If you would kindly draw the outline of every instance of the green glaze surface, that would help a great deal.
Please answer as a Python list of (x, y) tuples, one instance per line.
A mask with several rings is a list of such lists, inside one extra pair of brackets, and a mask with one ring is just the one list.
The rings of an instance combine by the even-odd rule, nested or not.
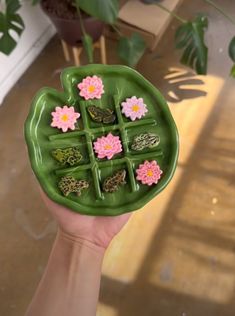
[[(118, 66), (98, 65), (94, 64), (81, 67), (72, 67), (64, 70), (61, 77), (63, 92), (48, 88), (44, 88), (38, 92), (34, 99), (27, 119), (25, 123), (25, 136), (32, 168), (43, 189), (52, 200), (80, 213), (90, 215), (116, 215), (138, 209), (142, 207), (164, 189), (172, 177), (176, 167), (178, 155), (178, 135), (176, 127), (167, 105), (163, 97), (155, 87), (136, 71), (125, 66)], [(73, 106), (76, 112), (80, 112), (81, 116), (78, 120), (78, 129), (64, 133), (60, 130), (50, 126), (52, 118), (50, 113), (58, 106), (63, 107), (64, 105)], [(119, 135), (122, 142), (123, 152), (114, 156), (112, 160), (98, 159), (93, 151), (93, 143), (97, 138), (108, 134)], [(100, 100), (90, 100), (86, 101), (80, 97), (77, 85), (84, 77), (96, 75), (102, 79), (105, 92)], [(156, 160), (163, 172), (162, 177), (156, 185), (149, 186), (141, 184), (136, 178), (136, 168), (146, 160)], [(120, 104), (127, 98), (133, 96), (142, 97), (148, 109), (147, 114), (141, 119), (133, 122), (122, 115)], [(51, 153), (54, 149), (71, 147), (78, 146), (83, 158), (76, 166), (61, 165), (52, 157)], [(82, 192), (79, 197), (74, 192), (65, 197), (58, 188), (58, 184), (63, 176), (72, 176), (78, 180), (87, 180), (90, 187)], [(113, 109), (117, 120), (112, 124), (95, 123), (90, 117), (86, 109), (90, 105)], [(148, 148), (138, 152), (131, 149), (131, 145), (135, 136), (147, 132), (154, 133), (160, 137), (160, 142), (158, 146), (153, 148)], [(111, 193), (103, 192), (102, 185), (107, 177), (112, 176), (116, 171), (126, 169), (126, 184), (120, 186), (117, 192)]]

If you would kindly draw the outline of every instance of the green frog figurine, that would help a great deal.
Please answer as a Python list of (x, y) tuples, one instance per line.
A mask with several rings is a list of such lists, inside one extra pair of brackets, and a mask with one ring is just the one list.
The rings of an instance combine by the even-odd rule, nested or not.
[(58, 185), (59, 189), (62, 191), (63, 195), (67, 197), (70, 193), (77, 193), (78, 196), (82, 195), (81, 194), (81, 190), (86, 189), (88, 189), (89, 185), (89, 183), (85, 180), (76, 180), (74, 177), (70, 176), (64, 176), (60, 181)]
[(108, 124), (112, 123), (115, 121), (116, 117), (113, 110), (109, 109), (110, 108), (103, 109), (99, 107), (92, 105), (93, 106), (88, 106), (87, 109), (88, 112), (93, 121), (98, 122), (96, 123), (101, 123)]
[(126, 183), (125, 179), (126, 175), (126, 170), (124, 169), (122, 170), (120, 170), (114, 173), (115, 174), (111, 176), (106, 178), (103, 184), (103, 191), (106, 192), (112, 193), (118, 190), (118, 189), (120, 185), (124, 185)]
[(134, 137), (133, 144), (132, 142), (131, 149), (136, 151), (140, 151), (147, 148), (151, 149), (152, 148), (156, 147), (160, 142), (160, 138), (158, 135), (151, 133), (146, 133), (140, 134)]
[(82, 157), (82, 156), (79, 150), (79, 147), (71, 147), (67, 148), (61, 149), (56, 149), (51, 152), (52, 156), (59, 162), (63, 165), (68, 164), (71, 166), (73, 166), (77, 164), (81, 161)]

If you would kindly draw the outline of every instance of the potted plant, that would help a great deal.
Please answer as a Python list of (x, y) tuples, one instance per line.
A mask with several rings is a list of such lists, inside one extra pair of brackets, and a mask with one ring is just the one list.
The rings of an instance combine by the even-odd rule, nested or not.
[[(74, 46), (81, 42), (87, 54), (89, 62), (93, 62), (93, 42), (99, 38), (102, 33), (105, 24), (111, 24), (115, 29), (115, 23), (117, 19), (119, 10), (119, 0), (59, 0), (55, 1), (51, 0), (32, 0), (33, 5), (40, 2), (42, 10), (51, 20), (55, 26), (60, 37), (69, 44)], [(9, 32), (13, 31), (20, 37), (24, 29), (24, 23), (18, 12), (21, 6), (19, 0), (5, 0), (5, 12), (0, 12), (0, 52), (8, 55), (13, 51), (17, 44), (15, 37)], [(129, 38), (124, 36), (120, 36), (118, 51), (119, 56), (130, 66), (135, 66), (144, 53), (145, 49), (145, 42), (138, 34), (134, 34)]]
[[(93, 62), (93, 42), (102, 30), (104, 23), (109, 24), (114, 28), (119, 36), (118, 53), (121, 59), (129, 66), (134, 67), (145, 52), (145, 43), (141, 36), (135, 33), (128, 37), (123, 36), (115, 25), (118, 17), (119, 7), (119, 0), (41, 0), (41, 4), (44, 11), (51, 19), (55, 25), (60, 36), (69, 43), (75, 43), (82, 42), (88, 56), (89, 62)], [(174, 12), (169, 11), (162, 3), (164, 1), (156, 0), (145, 0), (146, 5), (150, 4), (154, 4), (166, 11), (179, 21), (180, 25), (176, 31), (176, 48), (182, 50), (181, 62), (195, 70), (199, 74), (206, 74), (207, 70), (208, 50), (205, 43), (204, 38), (205, 33), (208, 26), (208, 18), (204, 15), (199, 15), (191, 21), (185, 20)], [(24, 23), (21, 17), (17, 12), (21, 6), (19, 0), (5, 0), (6, 12), (0, 12), (0, 52), (9, 55), (15, 47), (17, 43), (10, 31), (14, 31), (20, 36), (24, 29)], [(235, 78), (235, 37), (233, 37), (229, 45), (228, 52), (234, 64), (231, 70), (231, 75)], [(211, 0), (203, 0), (210, 5), (211, 5), (235, 25), (235, 20), (231, 17), (220, 7)], [(63, 17), (57, 11), (60, 5), (70, 6), (71, 12), (71, 16)], [(32, 0), (33, 5), (40, 0)], [(49, 4), (55, 7), (52, 8), (47, 5)]]
[[(42, 0), (40, 3), (43, 11), (50, 19), (54, 25), (60, 38), (70, 45), (75, 46), (81, 44), (83, 35), (80, 18), (78, 12), (78, 10), (74, 1), (75, 0), (56, 0), (58, 1), (50, 0)], [(104, 23), (100, 20), (85, 13), (84, 11), (80, 10), (81, 17), (84, 29), (91, 37), (93, 42), (95, 42), (99, 39), (103, 32), (104, 27)]]

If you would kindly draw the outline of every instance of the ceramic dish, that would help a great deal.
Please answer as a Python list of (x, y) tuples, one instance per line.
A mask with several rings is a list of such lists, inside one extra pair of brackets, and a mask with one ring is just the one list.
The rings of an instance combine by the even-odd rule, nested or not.
[[(32, 168), (42, 188), (49, 197), (56, 202), (65, 206), (76, 212), (89, 215), (116, 215), (141, 208), (166, 187), (172, 177), (175, 170), (178, 156), (178, 136), (176, 126), (164, 98), (154, 86), (136, 71), (125, 66), (116, 65), (112, 66), (95, 64), (81, 67), (74, 67), (65, 69), (61, 76), (63, 92), (48, 88), (44, 88), (38, 92), (34, 99), (27, 119), (25, 123), (25, 136)], [(84, 79), (93, 78), (97, 78), (102, 85), (99, 91), (95, 83), (87, 86)], [(67, 129), (65, 122), (70, 122), (70, 129)], [(94, 96), (95, 88), (99, 93)]]

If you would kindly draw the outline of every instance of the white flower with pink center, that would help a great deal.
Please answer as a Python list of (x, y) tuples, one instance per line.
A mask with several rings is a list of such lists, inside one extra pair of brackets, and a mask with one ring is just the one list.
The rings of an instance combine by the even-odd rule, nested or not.
[(122, 145), (119, 136), (115, 136), (110, 133), (106, 136), (103, 136), (99, 138), (98, 137), (95, 143), (94, 141), (94, 149), (97, 154), (98, 158), (102, 159), (103, 158), (107, 157), (107, 159), (111, 159), (114, 155), (119, 153), (122, 152)]
[(75, 124), (77, 120), (80, 116), (80, 113), (76, 112), (75, 113), (74, 107), (63, 106), (63, 108), (57, 106), (55, 109), (55, 112), (52, 112), (51, 114), (53, 118), (52, 121), (51, 126), (53, 127), (57, 127), (58, 129), (62, 129), (63, 132), (67, 132), (68, 129), (74, 130), (75, 128)]
[(122, 112), (125, 116), (130, 118), (133, 121), (137, 119), (139, 119), (144, 116), (148, 111), (146, 104), (144, 104), (143, 98), (138, 98), (135, 96), (130, 97), (132, 98), (127, 98), (124, 103), (123, 101), (121, 104), (122, 108)]
[(144, 163), (139, 165), (138, 169), (136, 171), (137, 175), (136, 179), (142, 182), (142, 184), (146, 184), (150, 186), (153, 184), (157, 184), (160, 178), (161, 178), (161, 174), (163, 173), (156, 161), (145, 161)]
[(78, 89), (80, 90), (79, 95), (83, 97), (84, 97), (85, 100), (94, 99), (100, 99), (102, 94), (104, 93), (104, 88), (102, 80), (98, 76), (94, 75), (95, 76), (88, 76), (82, 80), (82, 82), (77, 85)]

